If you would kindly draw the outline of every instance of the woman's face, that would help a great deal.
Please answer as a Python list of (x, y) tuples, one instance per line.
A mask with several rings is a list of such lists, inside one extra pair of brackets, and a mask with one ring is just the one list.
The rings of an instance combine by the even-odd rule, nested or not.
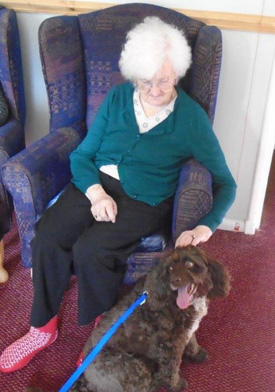
[(174, 86), (176, 82), (176, 76), (171, 63), (167, 58), (164, 62), (161, 68), (159, 69), (151, 80), (139, 79), (137, 82), (140, 93), (141, 100), (150, 105), (155, 106), (163, 106), (169, 104), (175, 95), (175, 90)]

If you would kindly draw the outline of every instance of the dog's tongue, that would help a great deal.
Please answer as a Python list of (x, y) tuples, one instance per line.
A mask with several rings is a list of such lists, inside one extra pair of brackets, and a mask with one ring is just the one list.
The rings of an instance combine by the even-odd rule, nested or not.
[(189, 306), (190, 300), (190, 295), (188, 294), (188, 290), (189, 286), (188, 284), (187, 286), (179, 288), (178, 291), (177, 301), (176, 301), (179, 308), (181, 309), (185, 309)]

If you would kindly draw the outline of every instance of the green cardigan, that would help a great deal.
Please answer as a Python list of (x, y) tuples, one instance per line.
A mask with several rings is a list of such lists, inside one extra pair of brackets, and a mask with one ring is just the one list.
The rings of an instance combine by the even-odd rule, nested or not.
[(71, 169), (73, 177), (72, 182), (84, 193), (93, 184), (100, 183), (98, 169), (103, 165), (113, 164), (117, 165), (121, 183), (125, 192), (131, 197), (155, 206), (165, 199), (175, 194), (181, 166), (189, 159), (193, 157), (200, 162), (211, 172), (213, 179), (214, 198), (212, 210), (199, 222), (215, 230), (222, 220), (235, 198), (236, 184), (226, 164), (224, 156), (205, 111), (179, 87), (177, 87), (178, 96), (175, 103), (174, 111), (162, 122), (146, 133), (140, 133), (135, 117), (133, 102), (133, 87), (129, 82), (112, 88), (104, 100), (84, 140), (71, 155)]

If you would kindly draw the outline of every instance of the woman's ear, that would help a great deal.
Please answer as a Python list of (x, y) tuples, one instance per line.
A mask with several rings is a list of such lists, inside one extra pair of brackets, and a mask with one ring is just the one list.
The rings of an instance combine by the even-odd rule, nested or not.
[(229, 274), (225, 267), (219, 262), (213, 259), (207, 257), (208, 261), (208, 270), (210, 274), (212, 282), (213, 282), (213, 287), (209, 292), (207, 296), (210, 299), (220, 298), (225, 297), (229, 294), (230, 288), (230, 281), (231, 279)]

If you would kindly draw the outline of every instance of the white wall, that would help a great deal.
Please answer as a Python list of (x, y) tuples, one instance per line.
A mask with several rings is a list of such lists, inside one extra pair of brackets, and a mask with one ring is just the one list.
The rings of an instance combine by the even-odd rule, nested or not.
[[(250, 204), (255, 175), (256, 165), (259, 145), (262, 137), (263, 123), (265, 116), (265, 109), (275, 47), (275, 35), (241, 32), (223, 31), (223, 58), (220, 85), (214, 129), (224, 150), (228, 163), (237, 182), (238, 188), (236, 200), (228, 213), (226, 218), (234, 220), (226, 224), (232, 225), (235, 221), (239, 221), (243, 230), (249, 214)], [(266, 154), (271, 154), (270, 144), (267, 144)], [(275, 115), (273, 120), (275, 136)], [(247, 233), (252, 230), (247, 228)]]
[[(149, 1), (137, 0), (130, 0), (126, 1), (120, 0), (102, 0), (99, 2), (106, 3), (115, 3), (119, 4), (128, 3), (149, 3), (166, 7), (176, 8), (180, 9), (203, 10), (207, 10), (221, 12), (241, 13), (248, 14), (256, 14), (261, 15), (262, 13), (268, 15), (272, 15), (272, 12), (275, 16), (275, 7), (274, 0), (216, 0), (168, 0), (153, 0)], [(86, 0), (92, 3), (97, 1), (90, 0)], [(77, 1), (81, 2), (81, 0), (76, 0), (75, 3), (77, 3)]]
[(26, 119), (25, 132), (27, 145), (47, 134), (49, 130), (49, 118), (48, 101), (46, 93), (46, 89), (43, 77), (39, 52), (38, 37), (38, 29), (43, 20), (53, 15), (39, 14), (33, 14), (17, 13), (17, 17), (20, 36), (24, 83), (26, 100)]
[[(272, 72), (272, 63), (275, 50), (275, 34), (262, 34), (227, 30), (223, 30), (223, 57), (219, 92), (214, 129), (219, 139), (226, 156), (228, 164), (238, 184), (237, 198), (227, 215), (222, 227), (228, 229), (233, 229), (237, 221), (243, 230), (252, 234), (260, 222), (261, 206), (258, 205), (257, 213), (250, 222), (251, 212), (255, 206), (250, 205), (254, 199), (256, 166), (259, 146), (263, 137), (268, 90)], [(39, 55), (37, 35), (39, 26), (42, 21), (53, 15), (18, 13), (18, 20), (22, 47), (23, 65), (27, 105), (26, 132), (26, 139), (28, 144), (40, 138), (48, 133), (48, 106), (45, 86), (43, 79)], [(195, 2), (190, 0), (169, 0), (169, 7), (191, 9), (242, 13), (275, 16), (275, 0), (222, 0), (199, 0)], [(268, 114), (269, 130), (268, 137), (263, 152), (270, 156), (274, 146), (275, 134), (275, 124), (273, 136), (269, 129), (275, 122), (275, 111)], [(163, 6), (167, 6), (167, 1), (163, 0), (156, 1), (139, 1)], [(265, 163), (262, 174), (258, 167), (257, 173), (267, 178), (269, 168)], [(260, 193), (262, 202), (266, 184), (261, 186)], [(125, 1), (117, 0), (112, 3), (125, 3)], [(274, 100), (274, 95), (270, 94), (268, 98)], [(139, 2), (127, 0), (127, 2)]]

